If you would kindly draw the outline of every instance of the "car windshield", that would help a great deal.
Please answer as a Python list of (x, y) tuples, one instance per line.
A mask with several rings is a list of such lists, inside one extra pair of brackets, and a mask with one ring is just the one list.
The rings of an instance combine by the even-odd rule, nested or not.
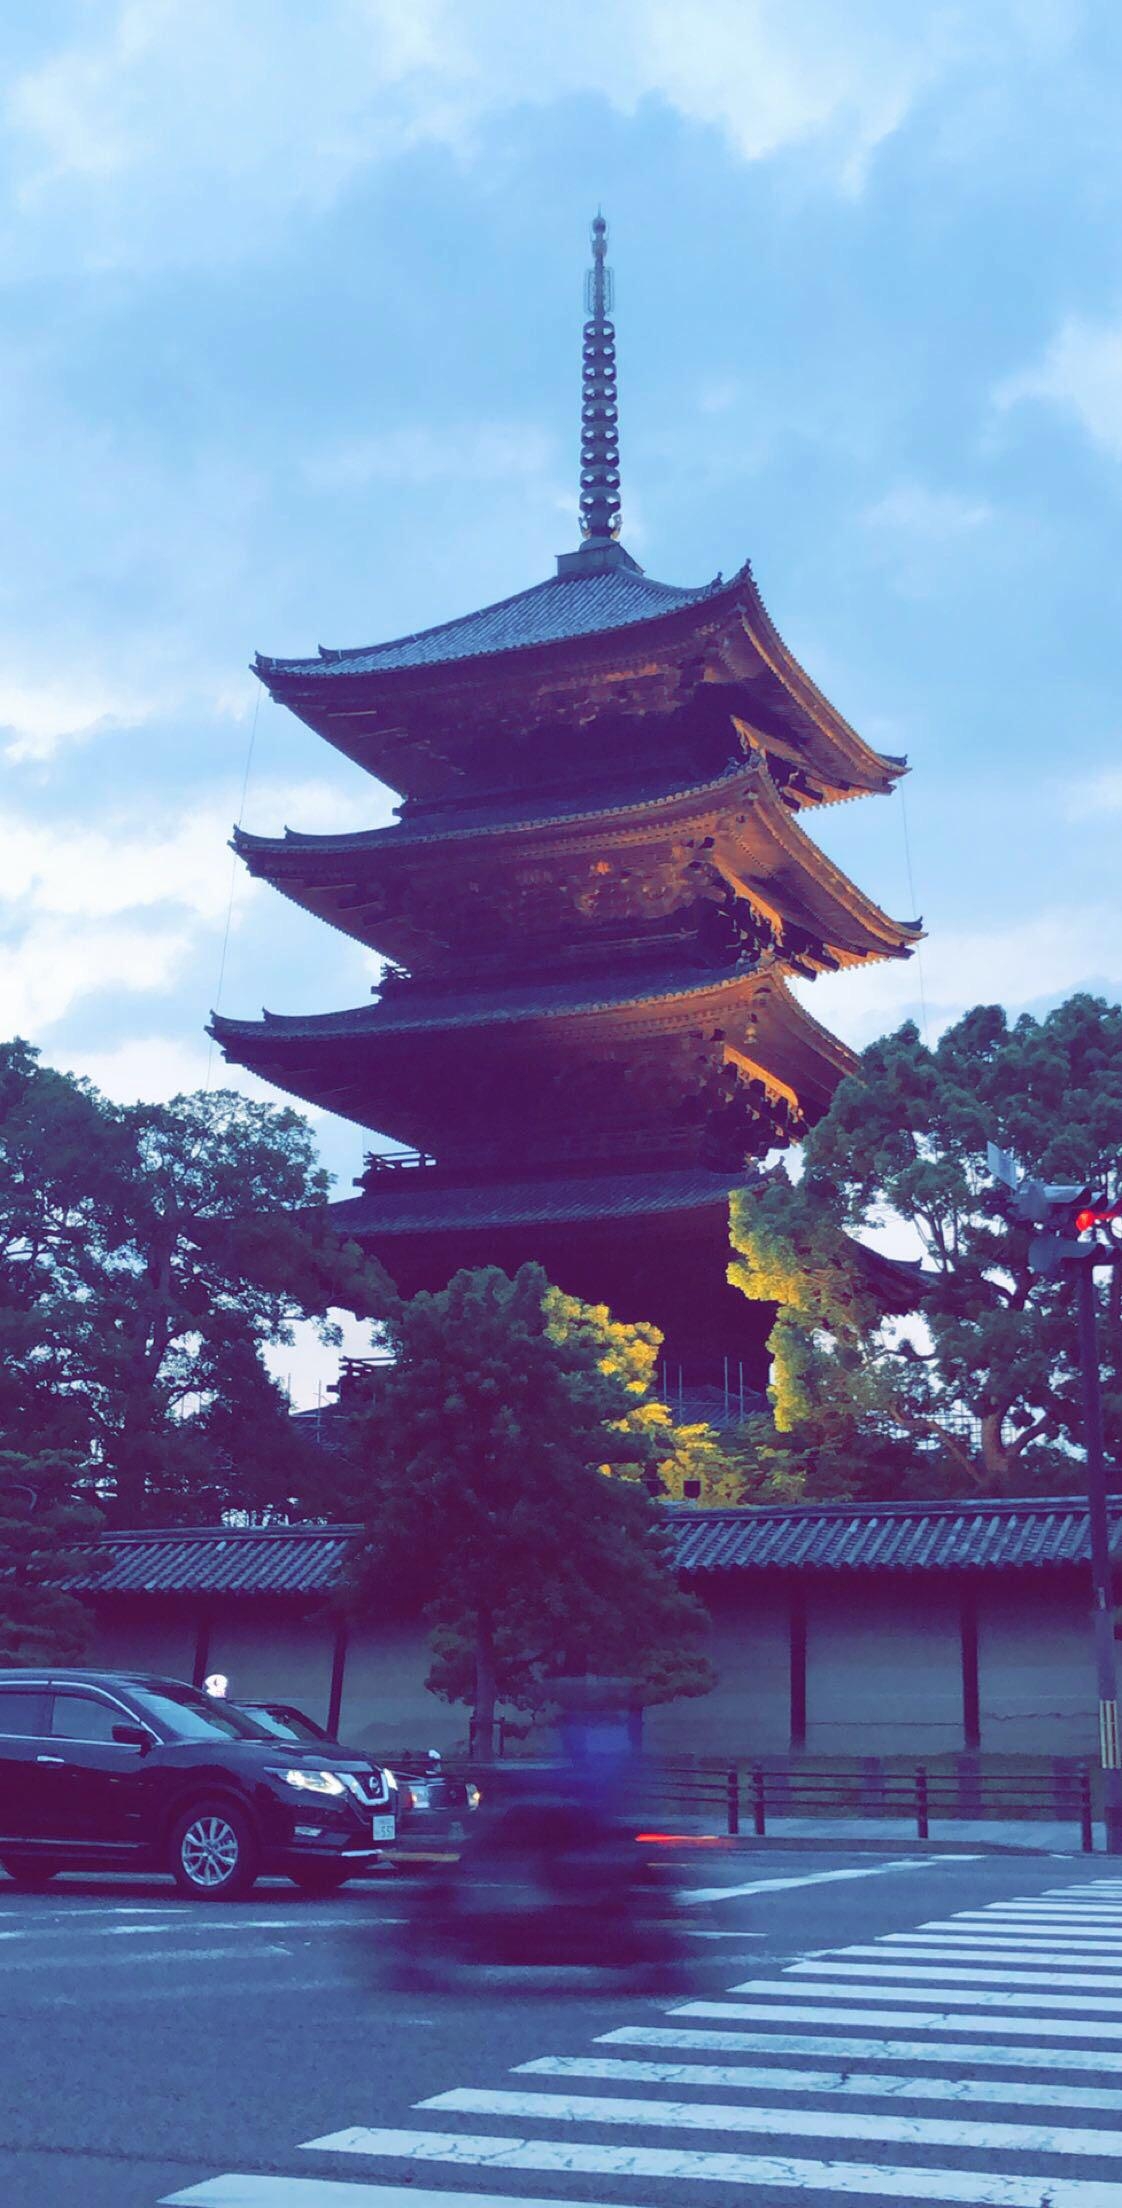
[(207, 1739), (261, 1739), (272, 1737), (248, 1714), (218, 1698), (210, 1697), (185, 1686), (168, 1685), (155, 1688), (138, 1686), (133, 1689), (134, 1698), (154, 1720), (175, 1738), (182, 1740)]
[(299, 1742), (328, 1742), (331, 1736), (300, 1711), (286, 1707), (273, 1706), (269, 1707), (248, 1705), (244, 1707), (244, 1713), (265, 1733), (278, 1739)]

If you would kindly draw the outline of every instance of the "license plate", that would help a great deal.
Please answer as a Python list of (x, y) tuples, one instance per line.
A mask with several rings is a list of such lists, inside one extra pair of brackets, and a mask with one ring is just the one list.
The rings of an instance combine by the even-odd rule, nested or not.
[(375, 1841), (384, 1840), (392, 1840), (395, 1836), (395, 1818), (391, 1815), (376, 1815), (373, 1819), (372, 1837)]

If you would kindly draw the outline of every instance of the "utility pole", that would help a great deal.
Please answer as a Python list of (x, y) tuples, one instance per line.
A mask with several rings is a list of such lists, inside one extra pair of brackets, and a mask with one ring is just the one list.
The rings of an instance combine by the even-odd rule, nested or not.
[(1044, 1183), (1019, 1173), (1012, 1155), (988, 1144), (989, 1171), (1011, 1190), (1015, 1215), (1036, 1229), (1029, 1250), (1029, 1268), (1041, 1277), (1074, 1277), (1076, 1286), (1092, 1581), (1092, 1619), (1097, 1685), (1105, 1852), (1122, 1856), (1122, 1773), (1110, 1534), (1104, 1455), (1094, 1270), (1122, 1262), (1122, 1252), (1108, 1235), (1104, 1243), (1095, 1230), (1122, 1216), (1122, 1205), (1096, 1196), (1089, 1187)]

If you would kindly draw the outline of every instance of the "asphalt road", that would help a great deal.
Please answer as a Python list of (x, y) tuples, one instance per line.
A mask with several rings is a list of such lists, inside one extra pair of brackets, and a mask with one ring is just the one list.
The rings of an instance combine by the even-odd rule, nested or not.
[(893, 1856), (761, 1849), (684, 1857), (682, 1884), (713, 1897), (691, 1903), (689, 1986), (663, 1998), (518, 1981), (420, 1997), (389, 1991), (377, 1961), (403, 1903), (399, 1872), (318, 1903), (265, 1883), (241, 1906), (200, 1907), (158, 1881), (62, 1878), (43, 1896), (21, 1895), (0, 1879), (0, 2200), (5, 2208), (150, 2208), (170, 2198), (197, 2208), (410, 2208), (579, 2202), (610, 2208), (731, 2208), (849, 2200), (982, 2202), (1002, 2208), (1115, 2208), (1122, 2197), (1122, 1888), (1103, 1859)]

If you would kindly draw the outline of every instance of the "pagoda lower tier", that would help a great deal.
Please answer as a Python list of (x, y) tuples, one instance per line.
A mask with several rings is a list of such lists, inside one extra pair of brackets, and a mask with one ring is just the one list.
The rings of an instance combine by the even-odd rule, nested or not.
[(523, 1263), (536, 1261), (565, 1292), (592, 1303), (606, 1303), (619, 1320), (654, 1323), (664, 1335), (662, 1386), (685, 1417), (721, 1421), (722, 1403), (733, 1419), (762, 1402), (767, 1379), (766, 1339), (773, 1317), (771, 1306), (751, 1304), (727, 1282), (729, 1199), (736, 1188), (753, 1185), (745, 1174), (692, 1169), (459, 1180), (440, 1169), (373, 1157), (361, 1196), (331, 1207), (337, 1229), (376, 1252), (402, 1295), (442, 1288), (459, 1268), (496, 1265), (511, 1274)]
[(624, 974), (541, 977), (516, 986), (450, 993), (406, 980), (384, 990), (378, 1002), (342, 1013), (245, 1021), (216, 1018), (212, 1030), (227, 1056), (287, 1091), (462, 1170), (596, 1166), (734, 1165), (796, 1139), (825, 1110), (839, 1079), (854, 1066), (851, 1052), (811, 1018), (788, 989), (779, 960), (770, 955), (724, 969), (631, 966)]

